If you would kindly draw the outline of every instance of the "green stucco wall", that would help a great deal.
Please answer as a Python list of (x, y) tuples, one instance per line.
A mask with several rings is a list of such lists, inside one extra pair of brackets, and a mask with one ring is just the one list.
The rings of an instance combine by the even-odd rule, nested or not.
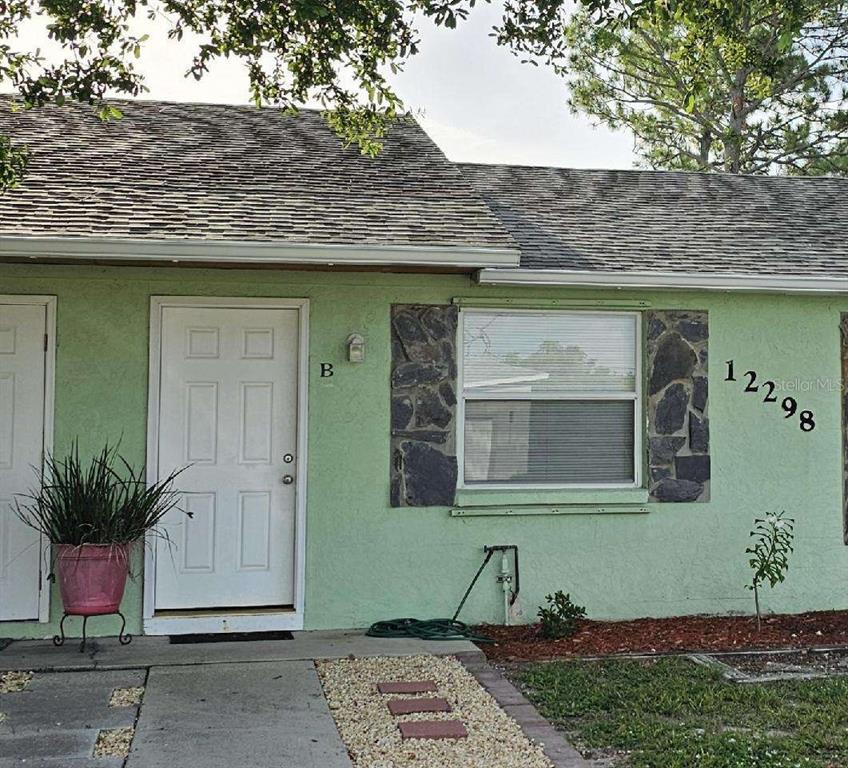
[[(72, 266), (0, 265), (0, 293), (52, 294), (58, 296), (58, 333), (55, 444), (60, 453), (76, 435), (88, 451), (121, 437), (124, 455), (141, 464), (145, 456), (150, 295), (306, 297), (310, 299), (309, 456), (306, 591), (306, 628), (360, 627), (382, 617), (450, 615), (480, 562), (484, 543), (516, 543), (521, 551), (521, 604), (528, 621), (547, 592), (562, 588), (587, 607), (590, 617), (609, 618), (751, 611), (744, 551), (753, 517), (784, 508), (797, 519), (796, 549), (786, 583), (764, 596), (766, 609), (778, 611), (848, 608), (848, 550), (842, 543), (839, 312), (848, 310), (848, 300), (814, 297), (637, 291), (597, 292), (556, 289), (494, 289), (477, 286), (464, 276)], [(389, 308), (391, 303), (445, 303), (455, 296), (648, 300), (653, 307), (707, 309), (710, 314), (710, 409), (712, 485), (709, 503), (651, 505), (649, 514), (601, 514), (452, 518), (446, 508), (389, 508)], [(742, 393), (742, 382), (724, 383), (724, 361), (732, 357), (739, 372), (752, 368), (764, 378), (797, 382), (810, 389), (796, 394), (802, 407), (814, 410), (818, 428), (807, 434), (756, 395)], [(501, 596), (492, 565), (473, 592), (461, 619), (501, 621)], [(51, 624), (0, 623), (0, 636), (46, 636), (54, 631), (59, 602), (54, 594)], [(360, 366), (344, 362), (344, 341), (352, 331), (366, 335), (368, 360)], [(124, 605), (132, 632), (140, 632), (141, 578), (129, 585)], [(561, 507), (570, 500), (608, 503), (615, 495), (587, 492), (550, 498)], [(320, 379), (318, 363), (333, 362), (336, 375)], [(94, 632), (115, 630), (103, 619), (91, 623)]]

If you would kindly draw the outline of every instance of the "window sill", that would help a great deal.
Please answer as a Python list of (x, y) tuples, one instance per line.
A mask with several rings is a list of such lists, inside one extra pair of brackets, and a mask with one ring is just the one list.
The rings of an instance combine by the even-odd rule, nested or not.
[(649, 510), (647, 505), (617, 504), (611, 505), (570, 504), (553, 507), (544, 505), (530, 506), (511, 506), (454, 508), (450, 510), (450, 516), (455, 518), (486, 517), (496, 516), (500, 517), (537, 516), (617, 514), (647, 514)]
[(455, 508), (498, 507), (527, 507), (536, 506), (557, 507), (584, 506), (607, 507), (615, 505), (640, 505), (648, 503), (648, 491), (644, 488), (544, 489), (466, 489), (457, 489), (455, 504)]
[(458, 489), (455, 506), (450, 510), (451, 517), (518, 516), (585, 514), (648, 514), (648, 491), (643, 488), (497, 490), (477, 489)]

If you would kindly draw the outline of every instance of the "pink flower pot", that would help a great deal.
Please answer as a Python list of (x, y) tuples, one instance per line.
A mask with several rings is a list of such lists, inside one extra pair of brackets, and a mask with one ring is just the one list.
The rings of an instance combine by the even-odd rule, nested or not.
[(67, 613), (85, 616), (99, 615), (117, 612), (124, 592), (128, 571), (130, 545), (98, 545), (87, 544), (79, 546), (58, 545), (58, 574), (63, 605)]

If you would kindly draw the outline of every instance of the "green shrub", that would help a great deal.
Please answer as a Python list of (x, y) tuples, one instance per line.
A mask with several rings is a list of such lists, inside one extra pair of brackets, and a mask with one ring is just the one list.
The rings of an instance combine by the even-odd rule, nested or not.
[(547, 595), (546, 599), (548, 603), (547, 607), (541, 606), (538, 612), (538, 616), (540, 620), (540, 635), (548, 639), (556, 639), (569, 637), (577, 631), (580, 620), (584, 618), (586, 614), (585, 607), (577, 605), (571, 601), (570, 594), (565, 594), (560, 590), (553, 595)]

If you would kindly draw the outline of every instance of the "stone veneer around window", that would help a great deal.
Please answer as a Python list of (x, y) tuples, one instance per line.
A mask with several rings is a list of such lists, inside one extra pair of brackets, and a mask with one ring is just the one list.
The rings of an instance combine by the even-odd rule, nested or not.
[(456, 355), (458, 308), (452, 305), (394, 305), (391, 310), (392, 365), (391, 370), (391, 505), (395, 507), (410, 506), (448, 506), (454, 503), (457, 482), (456, 431)]
[[(392, 365), (391, 370), (391, 506), (448, 506), (454, 504), (457, 480), (456, 431), (456, 342), (458, 311), (454, 305), (393, 305), (391, 312)], [(679, 310), (647, 311), (647, 444), (650, 500), (657, 502), (709, 501), (710, 477), (708, 390), (708, 314), (704, 311)], [(846, 452), (846, 475), (848, 479), (848, 456)]]
[(646, 396), (648, 419), (648, 463), (650, 500), (657, 502), (679, 502), (708, 501), (710, 492), (710, 462), (708, 396), (708, 348), (709, 330), (707, 311), (653, 310), (646, 313), (647, 331), (647, 355)]

